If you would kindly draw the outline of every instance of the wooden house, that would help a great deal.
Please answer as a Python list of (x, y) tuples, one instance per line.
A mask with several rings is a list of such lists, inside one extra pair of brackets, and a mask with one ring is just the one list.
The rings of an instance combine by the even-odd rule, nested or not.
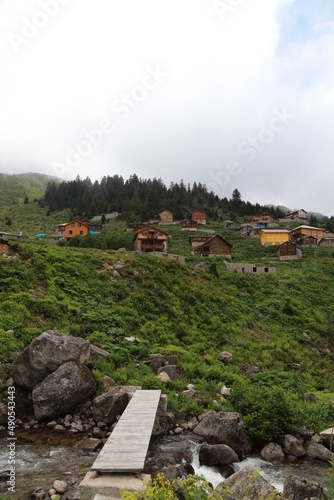
[(260, 215), (256, 217), (255, 217), (250, 221), (253, 223), (264, 223), (269, 224), (273, 223), (273, 216), (267, 212), (265, 212)]
[(135, 251), (150, 252), (154, 251), (163, 252), (167, 252), (167, 241), (168, 235), (164, 232), (155, 227), (148, 226), (144, 226), (135, 230), (134, 243), (134, 247)]
[(299, 220), (303, 220), (307, 219), (307, 213), (304, 209), (300, 209), (287, 214), (286, 217), (287, 218), (298, 221)]
[(182, 222), (181, 220), (180, 226), (182, 231), (196, 231), (197, 229), (197, 221), (189, 220), (183, 220)]
[(301, 238), (298, 240), (296, 240), (299, 246), (308, 247), (315, 247), (318, 245), (318, 241), (316, 237), (314, 236), (306, 236), (302, 238)]
[(290, 240), (300, 242), (298, 241), (306, 237), (311, 236), (316, 238), (318, 242), (323, 238), (324, 234), (324, 230), (319, 228), (303, 225), (300, 226), (290, 231)]
[(201, 211), (194, 211), (192, 214), (192, 220), (198, 222), (196, 223), (206, 224), (206, 216), (205, 212)]
[(189, 238), (189, 244), (193, 247), (197, 247), (201, 245), (212, 238), (212, 236), (193, 236)]
[(235, 221), (231, 221), (231, 222), (226, 223), (226, 228), (230, 229), (234, 229), (239, 230), (241, 228), (241, 224), (240, 223)]
[(261, 241), (261, 244), (266, 246), (273, 245), (279, 245), (289, 240), (289, 231), (287, 230), (278, 230), (262, 229), (260, 232), (259, 237)]
[(195, 248), (194, 253), (196, 255), (206, 256), (210, 256), (214, 257), (217, 256), (221, 256), (230, 257), (231, 253), (232, 245), (219, 235), (215, 235), (207, 241), (201, 245)]
[(318, 246), (334, 246), (334, 239), (332, 236), (331, 238), (327, 237), (326, 238), (322, 238), (318, 244), (320, 245)]
[(88, 234), (89, 232), (89, 225), (82, 221), (78, 220), (74, 220), (69, 222), (65, 224), (61, 224), (58, 228), (62, 226), (63, 228), (63, 236), (66, 242), (67, 241), (76, 236), (84, 236)]
[(155, 215), (153, 219), (151, 219), (151, 222), (154, 223), (168, 224), (173, 223), (173, 213), (167, 210), (163, 210), (162, 212), (156, 215)]
[(298, 260), (302, 258), (302, 253), (301, 249), (299, 249), (295, 243), (288, 241), (285, 242), (278, 246), (277, 251), (277, 256), (278, 260), (282, 261), (291, 260)]

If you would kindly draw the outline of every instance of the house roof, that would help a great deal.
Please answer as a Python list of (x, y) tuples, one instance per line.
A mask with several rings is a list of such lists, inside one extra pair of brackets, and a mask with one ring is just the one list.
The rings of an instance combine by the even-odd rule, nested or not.
[(284, 242), (279, 245), (278, 246), (278, 247), (286, 245), (290, 245), (297, 246), (295, 242), (289, 241), (285, 241), (287, 242)]
[(209, 239), (204, 243), (201, 245), (197, 247), (196, 247), (195, 251), (197, 251), (202, 247), (206, 246), (212, 242), (215, 238), (219, 238), (232, 248), (233, 245), (231, 244), (221, 236), (219, 235), (215, 235)]
[(146, 225), (146, 226), (139, 228), (138, 227), (135, 231), (135, 236), (139, 235), (138, 234), (147, 230), (151, 230), (152, 231), (161, 233), (166, 235), (167, 236), (169, 235), (165, 232), (159, 229), (152, 226), (150, 226)]
[(206, 213), (202, 210), (196, 210), (192, 212), (192, 215), (198, 213), (200, 213), (206, 215)]
[(304, 212), (306, 214), (308, 213), (303, 209), (297, 209), (299, 210), (295, 210), (293, 211), (288, 213), (287, 215), (291, 215), (296, 214), (300, 212)]
[(284, 229), (280, 230), (277, 230), (273, 229), (274, 230), (267, 229), (262, 229), (261, 232), (262, 233), (274, 234), (275, 233), (289, 233), (290, 231)]
[(80, 223), (85, 226), (89, 229), (89, 225), (85, 222), (84, 222), (81, 220), (80, 220), (77, 219), (73, 220), (69, 222), (64, 224), (60, 224), (59, 227), (60, 225), (66, 227), (64, 226), (68, 226), (68, 225), (76, 222)]
[(293, 232), (300, 229), (307, 229), (323, 231), (325, 230), (323, 228), (319, 228), (305, 225), (301, 225), (296, 228), (293, 229), (289, 232)]

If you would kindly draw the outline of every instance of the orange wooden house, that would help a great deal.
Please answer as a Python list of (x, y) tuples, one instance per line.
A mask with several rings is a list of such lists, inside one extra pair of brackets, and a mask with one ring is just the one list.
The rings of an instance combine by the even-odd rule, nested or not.
[(84, 236), (88, 234), (90, 230), (89, 225), (82, 221), (76, 220), (63, 224), (59, 225), (58, 228), (58, 232), (60, 232), (63, 236), (65, 240), (66, 241), (67, 241), (75, 236)]
[(164, 232), (155, 227), (147, 226), (135, 230), (134, 243), (134, 247), (135, 251), (150, 252), (154, 251), (163, 252), (167, 252), (167, 241), (168, 235)]

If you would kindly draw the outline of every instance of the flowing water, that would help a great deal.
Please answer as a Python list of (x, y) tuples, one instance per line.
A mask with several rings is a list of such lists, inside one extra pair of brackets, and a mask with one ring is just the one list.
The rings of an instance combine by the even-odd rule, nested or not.
[[(39, 429), (35, 431), (17, 432), (16, 459), (16, 494), (8, 494), (6, 482), (0, 482), (0, 497), (7, 495), (12, 499), (29, 500), (32, 492), (37, 488), (42, 487), (47, 493), (56, 479), (65, 480), (70, 487), (77, 487), (80, 482), (93, 463), (97, 453), (84, 451), (76, 445), (82, 437), (68, 437), (64, 435), (55, 433), (49, 429)], [(324, 485), (329, 466), (317, 461), (307, 460), (275, 465), (265, 461), (258, 457), (250, 457), (243, 461), (232, 465), (235, 471), (247, 465), (257, 468), (262, 476), (279, 491), (282, 492), (284, 480), (288, 475), (303, 477), (316, 481)], [(180, 435), (182, 436), (163, 437), (153, 440), (150, 450), (151, 455), (157, 454), (161, 451), (176, 449), (192, 452), (192, 464), (196, 473), (203, 476), (215, 487), (225, 479), (215, 467), (200, 466), (198, 452), (201, 441), (195, 435)], [(0, 472), (7, 469), (8, 452), (6, 448), (7, 441), (6, 437), (1, 440), (0, 455)]]

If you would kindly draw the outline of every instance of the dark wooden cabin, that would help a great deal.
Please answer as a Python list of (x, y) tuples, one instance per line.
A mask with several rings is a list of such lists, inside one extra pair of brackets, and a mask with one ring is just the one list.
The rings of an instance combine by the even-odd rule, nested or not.
[(201, 245), (195, 248), (194, 253), (195, 255), (208, 256), (223, 256), (227, 257), (231, 256), (232, 245), (219, 235), (215, 235), (215, 236), (211, 238)]

